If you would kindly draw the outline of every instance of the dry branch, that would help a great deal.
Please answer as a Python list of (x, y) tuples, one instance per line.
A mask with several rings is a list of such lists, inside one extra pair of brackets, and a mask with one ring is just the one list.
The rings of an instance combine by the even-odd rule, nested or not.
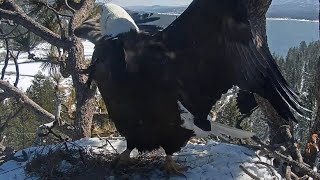
[(283, 161), (290, 165), (292, 165), (299, 169), (300, 171), (301, 172), (315, 179), (320, 179), (320, 174), (316, 172), (313, 171), (310, 167), (310, 166), (303, 162), (299, 162), (295, 160), (290, 156), (287, 156), (281, 153), (281, 152), (285, 152), (282, 150), (279, 151), (275, 150), (274, 152), (273, 147), (271, 150), (270, 146), (267, 145), (261, 141), (256, 137), (253, 138), (253, 140), (262, 146), (263, 149), (264, 147), (264, 152), (265, 152), (271, 156), (281, 161)]
[(320, 179), (320, 174), (316, 172), (314, 172), (311, 168), (307, 167), (304, 163), (300, 163), (287, 156), (284, 155), (276, 151), (275, 152), (271, 152), (271, 153), (275, 158), (280, 159), (291, 165), (293, 165), (297, 167), (302, 172), (311, 177), (315, 179)]
[(255, 180), (259, 180), (261, 179), (252, 173), (242, 165), (239, 165), (240, 170), (241, 169), (249, 176), (253, 179)]

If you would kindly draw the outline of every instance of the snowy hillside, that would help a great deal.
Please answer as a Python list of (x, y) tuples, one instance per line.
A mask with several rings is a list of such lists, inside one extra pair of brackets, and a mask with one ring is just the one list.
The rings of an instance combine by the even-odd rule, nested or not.
[[(182, 165), (188, 167), (188, 169), (185, 173), (185, 177), (170, 177), (170, 179), (190, 179), (194, 180), (201, 179), (220, 179), (224, 180), (235, 179), (243, 180), (252, 179), (244, 171), (248, 171), (259, 178), (266, 179), (281, 179), (280, 175), (276, 173), (274, 169), (266, 164), (267, 159), (263, 157), (258, 157), (255, 152), (244, 147), (210, 141), (205, 144), (193, 143), (189, 142), (182, 150), (174, 155), (175, 160)], [(37, 147), (33, 147), (23, 150), (28, 157), (26, 162), (18, 162), (11, 160), (0, 166), (0, 179), (14, 180), (33, 179), (40, 179), (36, 174), (27, 174), (25, 170), (28, 162), (40, 154), (44, 155), (55, 150), (66, 148), (62, 145), (55, 145), (57, 146)], [(100, 140), (96, 137), (91, 139), (83, 139), (72, 143), (68, 143), (68, 148), (70, 152), (73, 149), (84, 149), (89, 153), (103, 155), (110, 154), (115, 152), (109, 144), (104, 140)], [(159, 170), (159, 162), (162, 162), (163, 158), (152, 165), (148, 164), (139, 166), (140, 170), (132, 171), (129, 175), (130, 179), (139, 179), (143, 178), (158, 179), (165, 179), (169, 177)], [(126, 142), (120, 138), (115, 140), (108, 140), (118, 152), (124, 151), (126, 147)], [(60, 169), (63, 173), (67, 173), (69, 169), (73, 169), (75, 168), (73, 163), (66, 160), (61, 160), (63, 161), (56, 163), (60, 166), (56, 169)], [(95, 175), (95, 179), (118, 179), (120, 175), (106, 170), (104, 175), (91, 174)], [(84, 167), (86, 172), (82, 171), (77, 174), (78, 177), (84, 179), (90, 172), (90, 167)], [(130, 156), (139, 158), (148, 156), (145, 154), (139, 154), (134, 150)], [(15, 156), (22, 156), (22, 151), (18, 151)], [(156, 155), (158, 157), (163, 155), (160, 150)], [(141, 174), (141, 169), (151, 169), (151, 171), (144, 171)], [(45, 161), (49, 161), (47, 158)]]

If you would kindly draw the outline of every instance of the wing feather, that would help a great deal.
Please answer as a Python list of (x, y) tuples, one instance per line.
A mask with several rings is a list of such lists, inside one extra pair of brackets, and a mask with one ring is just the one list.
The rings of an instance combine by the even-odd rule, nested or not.
[[(199, 97), (207, 96), (207, 98), (218, 97), (221, 91), (215, 91), (211, 88), (225, 88), (229, 86), (236, 85), (243, 89), (257, 94), (267, 99), (282, 117), (288, 120), (295, 120), (291, 108), (300, 114), (304, 109), (300, 103), (299, 97), (290, 87), (282, 75), (269, 50), (267, 44), (255, 28), (255, 26), (251, 26), (247, 14), (249, 1), (245, 0), (194, 0), (182, 15), (179, 17), (170, 25), (156, 36), (162, 40), (177, 56), (176, 60), (185, 63), (190, 63), (190, 66), (195, 65), (207, 64), (212, 68), (204, 68), (194, 72), (194, 77), (203, 78), (197, 74), (210, 74), (211, 72), (212, 77), (207, 77), (208, 80), (206, 88), (210, 90), (204, 90), (200, 91)], [(188, 82), (188, 78), (179, 78), (179, 86), (184, 87), (184, 84), (193, 84)], [(225, 78), (222, 83), (221, 77), (213, 77), (223, 75), (216, 72), (223, 72)], [(193, 81), (196, 83), (204, 80), (195, 78)], [(191, 74), (189, 72), (181, 72), (182, 77), (186, 73)], [(189, 93), (184, 90), (184, 96)], [(189, 98), (186, 99), (196, 99), (195, 97)], [(185, 104), (192, 104), (192, 102), (188, 102)], [(212, 93), (205, 94), (207, 91)], [(200, 88), (196, 86), (193, 88)], [(189, 96), (196, 96), (194, 94)]]
[(229, 48), (226, 49), (228, 53), (233, 55), (233, 61), (240, 61), (240, 68), (244, 69), (247, 75), (242, 73), (243, 71), (239, 71), (243, 75), (239, 74), (241, 78), (241, 76), (245, 76), (245, 81), (238, 81), (236, 84), (242, 88), (258, 94), (268, 100), (278, 112), (281, 116), (287, 119), (295, 120), (295, 119), (291, 111), (291, 108), (302, 115), (302, 109), (305, 110), (300, 104), (298, 96), (291, 89), (281, 74), (277, 66), (268, 49), (264, 47), (260, 47), (254, 44), (254, 40), (248, 40), (248, 44), (244, 44), (240, 42), (230, 41), (226, 38), (225, 39), (226, 43)]

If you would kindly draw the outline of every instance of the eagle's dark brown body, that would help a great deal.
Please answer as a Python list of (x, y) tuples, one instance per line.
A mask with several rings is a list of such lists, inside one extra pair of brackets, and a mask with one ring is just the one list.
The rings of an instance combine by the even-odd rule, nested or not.
[[(114, 122), (118, 131), (126, 138), (128, 149), (132, 150), (136, 148), (140, 151), (150, 151), (159, 147), (163, 147), (167, 154), (172, 154), (177, 151), (179, 151), (193, 134), (192, 131), (181, 127), (182, 122), (177, 102), (178, 98), (178, 94), (176, 90), (176, 84), (174, 78), (176, 70), (176, 65), (171, 63), (173, 57), (163, 51), (167, 51), (162, 44), (154, 41), (148, 35), (132, 32), (123, 37), (120, 36), (116, 39), (102, 40), (96, 44), (93, 59), (97, 60), (92, 68), (96, 69), (89, 75), (96, 81), (102, 96), (107, 106), (110, 117)], [(130, 36), (135, 36), (123, 44), (122, 41)], [(126, 54), (123, 53), (125, 49)], [(126, 62), (121, 61), (126, 60)]]

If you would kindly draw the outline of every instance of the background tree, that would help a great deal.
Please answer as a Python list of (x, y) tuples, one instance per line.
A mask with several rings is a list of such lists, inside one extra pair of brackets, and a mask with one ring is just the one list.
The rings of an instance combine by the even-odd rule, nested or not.
[(305, 143), (309, 138), (309, 134), (313, 131), (317, 131), (316, 127), (319, 125), (313, 126), (316, 121), (316, 110), (317, 104), (316, 97), (317, 99), (316, 90), (316, 84), (319, 82), (316, 79), (316, 71), (318, 62), (318, 58), (320, 55), (320, 42), (318, 41), (312, 42), (308, 44), (304, 41), (300, 43), (299, 47), (294, 47), (290, 48), (285, 59), (284, 58), (275, 56), (275, 59), (289, 84), (294, 88), (294, 90), (300, 94), (300, 97), (303, 101), (305, 107), (314, 111), (314, 112), (310, 118), (304, 118), (298, 117), (299, 124), (295, 125), (295, 135), (301, 142)]

